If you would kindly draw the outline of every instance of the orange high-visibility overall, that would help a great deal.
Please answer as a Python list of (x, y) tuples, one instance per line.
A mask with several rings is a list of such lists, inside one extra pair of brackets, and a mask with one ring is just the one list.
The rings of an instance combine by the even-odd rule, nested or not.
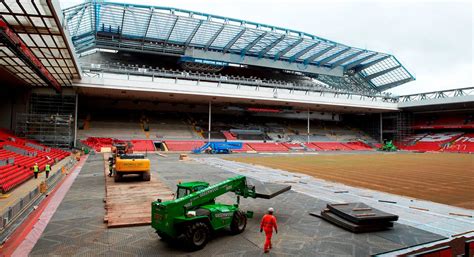
[(276, 217), (272, 215), (268, 214), (265, 214), (262, 219), (260, 228), (261, 230), (263, 229), (265, 233), (266, 237), (266, 238), (264, 246), (264, 251), (268, 251), (269, 248), (272, 248), (271, 240), (273, 231), (274, 228), (277, 233), (278, 230)]

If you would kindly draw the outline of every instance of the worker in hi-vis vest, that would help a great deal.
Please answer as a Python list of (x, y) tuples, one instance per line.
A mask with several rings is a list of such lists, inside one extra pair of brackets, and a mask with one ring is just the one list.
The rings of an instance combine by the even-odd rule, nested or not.
[(46, 164), (45, 166), (46, 178), (50, 177), (49, 176), (50, 170), (51, 172), (51, 168), (50, 164)]
[(36, 162), (35, 165), (33, 166), (34, 176), (36, 180), (38, 178), (39, 168), (38, 164)]

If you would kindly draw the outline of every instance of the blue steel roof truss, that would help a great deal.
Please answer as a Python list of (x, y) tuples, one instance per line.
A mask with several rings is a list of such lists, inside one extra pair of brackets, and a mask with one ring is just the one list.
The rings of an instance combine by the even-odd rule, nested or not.
[[(393, 55), (348, 46), (299, 31), (225, 17), (173, 8), (106, 2), (87, 2), (63, 10), (64, 16), (74, 44), (76, 51), (80, 53), (95, 47), (112, 48), (125, 48), (131, 45), (141, 44), (143, 49), (145, 45), (152, 50), (150, 43), (154, 45), (161, 44), (161, 49), (165, 49), (170, 44), (181, 47), (181, 56), (188, 47), (221, 52), (225, 54), (238, 54), (243, 58), (250, 56), (288, 63), (299, 63), (297, 67), (304, 69), (308, 66), (321, 67), (342, 70), (341, 76), (331, 75), (317, 76), (322, 74), (314, 73), (316, 79), (336, 88), (345, 88), (349, 90), (359, 88), (382, 91), (415, 79)], [(105, 41), (119, 39), (119, 44)], [(130, 45), (124, 41), (133, 41)]]

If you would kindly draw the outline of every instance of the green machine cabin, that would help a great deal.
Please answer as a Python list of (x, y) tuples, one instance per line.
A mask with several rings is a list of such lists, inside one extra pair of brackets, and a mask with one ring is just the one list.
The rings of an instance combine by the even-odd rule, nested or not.
[[(239, 201), (241, 196), (245, 198), (249, 197), (256, 198), (255, 187), (247, 184), (246, 176), (236, 176), (211, 186), (206, 182), (190, 182), (177, 185), (177, 190), (176, 199), (170, 201), (162, 202), (158, 200), (152, 203), (152, 226), (161, 238), (165, 240), (182, 238), (192, 250), (202, 249), (208, 242), (212, 231), (227, 228), (234, 234), (242, 233), (245, 230), (247, 222), (247, 216), (251, 217), (252, 212), (244, 213), (239, 208)], [(216, 203), (215, 198), (229, 192), (233, 192), (237, 195), (237, 200), (236, 204), (231, 205)]]

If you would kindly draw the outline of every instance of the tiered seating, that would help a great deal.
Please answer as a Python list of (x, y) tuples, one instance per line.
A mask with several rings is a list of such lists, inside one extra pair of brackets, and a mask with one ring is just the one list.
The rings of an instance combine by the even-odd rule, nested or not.
[(354, 150), (373, 150), (370, 146), (362, 142), (358, 141), (356, 142), (348, 142), (344, 144), (346, 146)]
[(469, 129), (474, 128), (474, 120), (472, 114), (468, 115), (464, 114), (446, 114), (442, 115), (433, 115), (423, 116), (417, 117), (413, 125), (413, 129)]
[(248, 145), (256, 151), (261, 152), (288, 152), (289, 150), (287, 147), (279, 143), (248, 143)]
[(352, 150), (352, 149), (342, 143), (336, 142), (313, 142), (314, 145), (320, 148), (324, 151), (345, 150)]
[(155, 151), (155, 148), (152, 140), (131, 140), (131, 142), (133, 146), (133, 151), (142, 151), (140, 152), (147, 151)]
[(9, 191), (15, 187), (26, 181), (34, 175), (32, 170), (25, 167), (23, 167), (15, 165), (9, 165), (5, 166), (0, 166), (0, 188), (3, 194)]
[(116, 140), (112, 138), (106, 138), (94, 137), (90, 137), (85, 140), (82, 140), (81, 142), (86, 145), (94, 149), (95, 151), (100, 152), (101, 148), (104, 147), (112, 147), (113, 144), (116, 143)]
[(324, 150), (314, 144), (310, 142), (311, 143), (304, 143), (305, 146), (309, 149), (316, 150), (314, 151), (319, 151)]
[(166, 145), (168, 150), (171, 151), (192, 151), (193, 149), (201, 147), (203, 145), (204, 141), (199, 141), (195, 140), (197, 141), (164, 141), (165, 145)]
[(0, 160), (9, 160), (9, 164), (5, 166), (0, 166), (0, 189), (4, 194), (26, 181), (34, 175), (32, 169), (36, 162), (40, 170), (44, 170), (46, 164), (52, 165), (56, 162), (68, 156), (68, 152), (59, 149), (49, 148), (35, 142), (18, 138), (10, 133), (4, 131), (0, 131)]
[(435, 133), (426, 135), (420, 139), (417, 140), (408, 145), (403, 145), (399, 147), (404, 150), (421, 151), (437, 151), (443, 148), (445, 144), (451, 142), (455, 140), (463, 134), (462, 132), (447, 132), (443, 133)]
[(299, 151), (304, 150), (304, 147), (299, 143), (280, 143), (284, 146), (291, 150), (295, 151)]
[(474, 153), (474, 133), (468, 133), (470, 134), (465, 134), (457, 139), (450, 145), (445, 148), (444, 151), (453, 152), (455, 152)]
[(234, 152), (244, 152), (255, 151), (254, 149), (250, 147), (247, 143), (243, 143), (242, 148), (243, 149), (235, 150), (231, 150)]
[(223, 131), (222, 134), (224, 135), (227, 140), (237, 140), (237, 137), (235, 135), (228, 131)]

